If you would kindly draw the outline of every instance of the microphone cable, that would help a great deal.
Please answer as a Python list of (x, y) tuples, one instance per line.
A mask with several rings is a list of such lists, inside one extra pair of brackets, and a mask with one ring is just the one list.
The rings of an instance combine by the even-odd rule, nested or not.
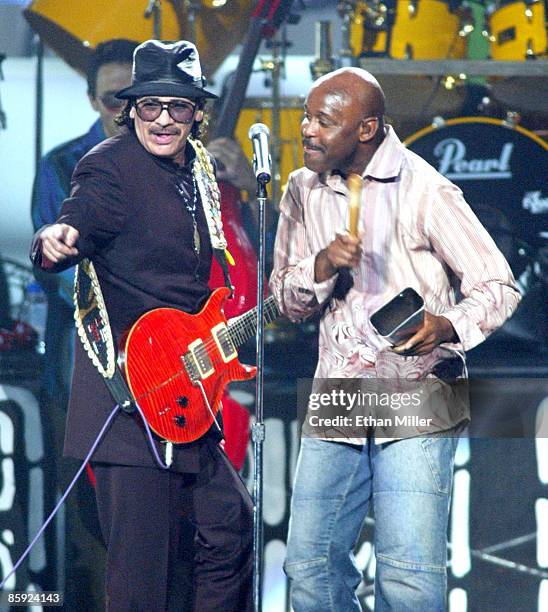
[[(0, 591), (9, 579), (17, 570), (55, 516), (58, 511), (63, 504), (90, 460), (98, 445), (115, 416), (119, 412), (120, 408), (118, 403), (113, 409), (107, 418), (84, 460), (70, 483), (50, 514), (27, 547), (8, 574), (4, 577), (0, 583)], [(139, 404), (135, 401), (135, 405), (143, 421), (147, 435), (154, 457), (160, 468), (165, 470), (169, 469), (170, 465), (162, 462), (155, 445), (150, 428)]]

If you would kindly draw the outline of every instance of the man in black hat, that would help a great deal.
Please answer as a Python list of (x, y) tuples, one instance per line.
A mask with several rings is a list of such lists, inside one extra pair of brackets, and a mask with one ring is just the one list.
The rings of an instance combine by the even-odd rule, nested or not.
[[(86, 257), (93, 263), (102, 292), (115, 344), (139, 317), (153, 308), (171, 307), (195, 314), (209, 297), (208, 283), (212, 254), (221, 255), (226, 245), (220, 221), (219, 195), (210, 158), (198, 139), (205, 99), (216, 97), (205, 89), (197, 49), (189, 42), (166, 43), (150, 40), (136, 48), (131, 86), (116, 94), (128, 102), (119, 120), (131, 129), (100, 144), (82, 159), (75, 170), (70, 198), (64, 201), (59, 219), (37, 233), (33, 246), (32, 261), (43, 269), (58, 272)], [(170, 468), (160, 469), (138, 414), (117, 412), (93, 455), (99, 518), (107, 546), (106, 609), (116, 611), (182, 609), (173, 596), (182, 550), (192, 557), (193, 610), (239, 611), (251, 609), (252, 545), (252, 506), (249, 494), (219, 446), (219, 437), (213, 429), (194, 443), (173, 446), (155, 438), (154, 447)], [(67, 424), (64, 453), (83, 460), (116, 404), (96, 367), (78, 342)], [(194, 528), (192, 543), (187, 536), (186, 522)]]

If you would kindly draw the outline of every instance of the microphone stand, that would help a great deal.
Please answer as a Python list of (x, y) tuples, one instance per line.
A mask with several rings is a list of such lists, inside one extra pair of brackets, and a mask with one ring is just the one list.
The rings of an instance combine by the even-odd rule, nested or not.
[(44, 86), (44, 49), (41, 37), (38, 34), (33, 37), (33, 45), (36, 56), (36, 68), (35, 85), (36, 89), (35, 96), (35, 106), (36, 104), (35, 116), (35, 173), (37, 173), (42, 155), (42, 147), (43, 143), (42, 139), (43, 123), (44, 95), (43, 96)]
[(264, 361), (264, 299), (265, 251), (265, 210), (267, 195), (266, 184), (271, 178), (267, 176), (257, 180), (257, 197), (259, 209), (258, 223), (259, 241), (258, 247), (257, 314), (256, 359), (257, 370), (256, 381), (256, 410), (255, 421), (252, 427), (252, 436), (254, 452), (254, 467), (253, 490), (254, 509), (253, 516), (253, 604), (255, 612), (260, 612), (262, 608), (261, 596), (262, 592), (262, 560), (264, 543), (263, 530), (263, 444), (265, 437), (265, 429), (263, 413), (263, 383)]

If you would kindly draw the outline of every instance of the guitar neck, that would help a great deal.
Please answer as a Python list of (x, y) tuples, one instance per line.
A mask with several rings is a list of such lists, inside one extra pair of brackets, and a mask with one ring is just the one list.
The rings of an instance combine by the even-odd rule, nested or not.
[[(258, 309), (255, 307), (246, 313), (232, 320), (228, 324), (228, 330), (234, 346), (238, 347), (244, 343), (256, 333), (258, 317), (257, 315)], [(278, 317), (280, 313), (273, 296), (269, 296), (264, 303), (264, 321), (266, 325)]]

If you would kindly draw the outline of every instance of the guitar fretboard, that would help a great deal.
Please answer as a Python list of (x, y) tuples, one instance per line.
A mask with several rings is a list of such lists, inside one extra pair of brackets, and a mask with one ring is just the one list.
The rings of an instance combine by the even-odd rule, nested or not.
[[(230, 321), (228, 325), (228, 330), (233, 344), (237, 347), (244, 343), (256, 333), (258, 317), (257, 314), (257, 306), (246, 313)], [(264, 303), (264, 321), (266, 325), (278, 317), (280, 313), (273, 296), (269, 296)]]

